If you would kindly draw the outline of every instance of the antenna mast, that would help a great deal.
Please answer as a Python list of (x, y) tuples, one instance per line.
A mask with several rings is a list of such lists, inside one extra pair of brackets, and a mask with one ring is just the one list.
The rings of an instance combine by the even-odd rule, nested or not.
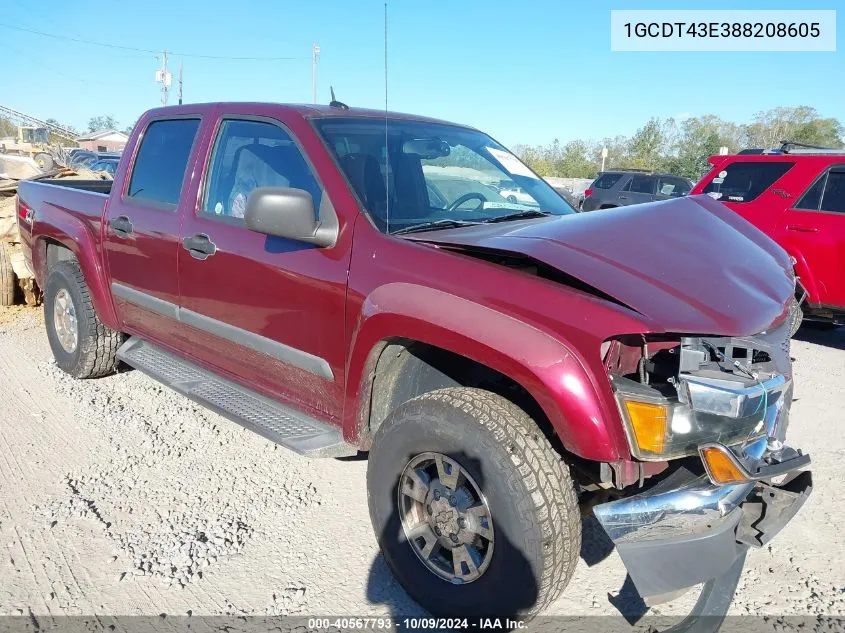
[(389, 183), (390, 159), (388, 145), (388, 20), (388, 5), (386, 0), (384, 6), (384, 74), (385, 108), (385, 117), (384, 121), (385, 127), (385, 181), (386, 203), (385, 210), (386, 232), (390, 234), (389, 217), (389, 208), (390, 200)]

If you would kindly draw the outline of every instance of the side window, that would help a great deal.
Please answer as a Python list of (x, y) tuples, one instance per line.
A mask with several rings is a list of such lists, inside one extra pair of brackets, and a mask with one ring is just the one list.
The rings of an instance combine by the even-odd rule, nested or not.
[(612, 188), (622, 177), (622, 174), (618, 173), (603, 173), (592, 183), (591, 188), (608, 189)]
[(737, 161), (729, 164), (719, 171), (711, 170), (714, 176), (704, 189), (703, 193), (712, 195), (715, 199), (731, 202), (749, 202), (755, 199), (785, 174), (794, 164), (793, 162), (779, 161)]
[(687, 195), (691, 188), (689, 182), (681, 178), (673, 177), (660, 177), (658, 180), (657, 193), (669, 197), (679, 197)]
[(202, 210), (202, 214), (240, 219), (244, 217), (249, 193), (257, 187), (279, 187), (303, 189), (312, 195), (315, 209), (319, 209), (322, 191), (314, 175), (300, 151), (289, 135), (279, 126), (269, 122), (227, 119), (222, 122), (214, 147)]
[(684, 196), (688, 195), (692, 187), (693, 186), (691, 182), (682, 178), (673, 178), (669, 180), (676, 185), (672, 195), (678, 197)]
[(797, 203), (794, 208), (804, 210), (811, 210), (815, 211), (819, 209), (820, 202), (826, 178), (824, 173), (805, 193)]
[(845, 169), (833, 170), (829, 172), (825, 186), (821, 207), (821, 211), (838, 212), (840, 213), (845, 212)]
[(634, 175), (631, 180), (630, 187), (630, 191), (634, 193), (653, 194), (655, 190), (655, 184), (656, 180), (653, 176), (638, 175)]
[(128, 199), (151, 202), (175, 208), (178, 202), (191, 151), (200, 123), (200, 119), (174, 119), (154, 121), (145, 130), (134, 164), (127, 194)]

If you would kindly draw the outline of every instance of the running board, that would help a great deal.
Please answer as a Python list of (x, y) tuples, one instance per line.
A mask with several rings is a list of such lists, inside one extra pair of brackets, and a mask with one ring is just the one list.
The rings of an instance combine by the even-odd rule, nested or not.
[(314, 419), (298, 411), (248, 389), (172, 354), (144, 340), (131, 337), (117, 351), (117, 358), (194, 401), (286, 448), (308, 457), (334, 457), (351, 456), (357, 454), (356, 448), (344, 442), (340, 429)]

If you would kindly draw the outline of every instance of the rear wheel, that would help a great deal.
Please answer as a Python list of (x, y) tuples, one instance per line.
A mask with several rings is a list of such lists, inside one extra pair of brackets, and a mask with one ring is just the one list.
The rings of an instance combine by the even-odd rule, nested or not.
[(580, 513), (569, 472), (535, 423), (519, 408), (497, 395), (479, 389), (451, 388), (427, 393), (398, 407), (378, 429), (370, 453), (367, 478), (370, 515), (385, 559), (404, 589), (432, 614), (446, 616), (529, 615), (540, 611), (559, 595), (571, 576), (580, 551)]
[(10, 306), (14, 304), (16, 285), (16, 278), (12, 267), (8, 244), (0, 241), (0, 306)]
[(61, 261), (51, 269), (44, 294), (44, 313), (49, 342), (57, 364), (60, 368), (75, 378), (91, 378), (103, 376), (114, 371), (116, 364), (116, 353), (122, 339), (121, 335), (103, 324), (97, 316), (79, 265), (76, 261)]

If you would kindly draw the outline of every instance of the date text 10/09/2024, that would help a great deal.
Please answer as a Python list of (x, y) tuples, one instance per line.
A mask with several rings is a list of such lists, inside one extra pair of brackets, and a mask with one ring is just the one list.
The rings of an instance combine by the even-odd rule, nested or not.
[(629, 22), (624, 24), (627, 37), (650, 38), (679, 38), (690, 37), (713, 38), (818, 38), (821, 34), (819, 22), (800, 22), (796, 23), (774, 22), (733, 22), (643, 22), (633, 23)]
[(328, 617), (324, 618), (308, 618), (308, 630), (332, 630), (349, 631), (360, 630), (407, 631), (430, 630), (498, 630), (507, 631), (525, 629), (527, 622), (521, 619), (505, 618), (398, 618), (385, 617)]

